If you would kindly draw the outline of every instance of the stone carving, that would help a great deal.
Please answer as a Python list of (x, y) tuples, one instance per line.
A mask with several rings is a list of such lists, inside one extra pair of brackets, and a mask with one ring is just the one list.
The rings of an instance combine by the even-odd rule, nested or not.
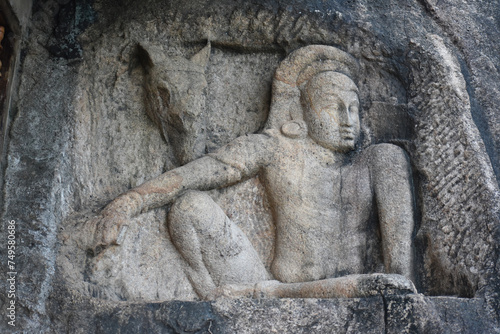
[(205, 153), (204, 128), (204, 119), (202, 115), (205, 105), (205, 96), (203, 92), (207, 85), (205, 71), (208, 61), (211, 47), (209, 42), (206, 47), (190, 59), (186, 59), (182, 57), (166, 57), (162, 50), (155, 46), (143, 44), (138, 47), (140, 60), (146, 70), (146, 112), (161, 130), (165, 139), (172, 144), (176, 158), (181, 165), (201, 156)]
[[(91, 229), (95, 232), (93, 247), (97, 253), (101, 248), (120, 243), (121, 236), (130, 217), (153, 208), (173, 204), (167, 219), (171, 239), (187, 264), (186, 272), (198, 295), (205, 300), (220, 296), (241, 297), (359, 297), (377, 294), (383, 290), (415, 292), (412, 280), (414, 214), (409, 162), (405, 152), (397, 146), (386, 144), (374, 145), (361, 152), (355, 151), (360, 132), (358, 88), (356, 84), (358, 67), (356, 60), (348, 54), (330, 46), (311, 45), (295, 51), (284, 60), (276, 72), (273, 87), (273, 98), (267, 129), (262, 133), (240, 137), (217, 151), (172, 170), (121, 195), (109, 204), (92, 223)], [(202, 191), (233, 184), (257, 174), (261, 174), (272, 208), (276, 231), (275, 252), (270, 274), (266, 270), (249, 240), (212, 199)], [(169, 139), (172, 127), (179, 130), (183, 123), (168, 123), (176, 117), (181, 119), (189, 109), (169, 109), (173, 94), (165, 92), (159, 77), (160, 69), (150, 65), (150, 111)], [(185, 153), (196, 146), (196, 140), (176, 138), (173, 144), (180, 144), (180, 161), (189, 161), (193, 156)], [(175, 117), (170, 117), (165, 108), (175, 111)], [(209, 48), (203, 51), (208, 59)], [(181, 105), (192, 106), (183, 100)], [(147, 51), (151, 61), (153, 52)]]

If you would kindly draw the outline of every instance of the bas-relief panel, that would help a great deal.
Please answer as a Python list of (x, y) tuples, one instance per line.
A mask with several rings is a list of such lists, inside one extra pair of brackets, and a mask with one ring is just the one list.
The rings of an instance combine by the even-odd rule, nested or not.
[[(199, 218), (177, 218), (183, 223), (165, 223), (164, 209), (157, 209), (133, 218), (91, 220), (85, 239), (93, 245), (96, 256), (87, 258), (87, 288), (104, 297), (123, 299), (191, 299), (194, 294), (189, 281), (199, 297), (211, 299), (220, 294), (234, 297), (265, 294), (271, 297), (362, 296), (376, 293), (385, 287), (413, 292), (413, 247), (411, 237), (414, 227), (410, 169), (407, 155), (395, 145), (367, 147), (372, 138), (360, 122), (360, 114), (367, 115), (360, 104), (361, 91), (353, 80), (358, 80), (360, 67), (356, 59), (336, 48), (325, 46), (310, 46), (297, 51), (283, 61), (275, 74), (270, 116), (266, 130), (228, 142), (229, 146), (213, 143), (220, 149), (199, 160), (209, 149), (211, 132), (205, 128), (206, 124), (224, 118), (213, 106), (206, 106), (207, 95), (218, 106), (215, 93), (227, 86), (228, 70), (209, 72), (211, 51), (210, 43), (189, 59), (168, 57), (156, 46), (138, 45), (138, 57), (144, 69), (145, 110), (162, 132), (163, 136), (173, 148), (176, 166), (190, 162), (186, 176), (161, 179), (177, 173), (175, 169), (115, 200), (104, 211), (104, 217), (116, 217), (113, 204), (133, 215), (164, 204), (161, 193), (177, 189), (179, 180), (193, 178), (195, 183), (188, 187), (205, 190), (223, 187), (251, 178), (239, 185), (211, 193), (231, 219), (215, 204), (210, 198), (180, 191), (180, 201), (189, 208), (181, 211), (176, 204), (169, 216), (183, 212), (194, 212), (192, 205), (216, 206), (199, 212), (200, 219), (212, 226), (214, 216), (220, 216), (221, 226), (230, 226), (239, 241), (233, 244), (224, 238), (214, 242), (200, 240), (206, 231), (195, 233), (179, 232), (177, 225), (192, 229), (191, 223)], [(381, 184), (397, 182), (387, 189), (407, 203), (383, 210), (408, 217), (406, 223), (399, 222), (400, 240), (389, 241), (383, 226), (392, 224), (391, 218), (381, 217), (371, 205), (376, 200), (380, 206), (394, 202)], [(268, 101), (270, 78), (267, 74), (267, 84), (249, 84), (249, 91), (240, 84), (235, 92), (248, 92), (230, 110), (259, 115), (249, 107), (251, 98), (260, 95), (260, 116)], [(248, 55), (242, 55), (232, 71), (241, 73), (245, 84), (269, 71), (268, 62), (257, 61)], [(226, 254), (222, 263), (209, 264), (197, 272), (195, 254), (182, 248), (189, 238), (196, 239), (195, 246), (205, 245), (200, 254)], [(391, 160), (403, 179), (396, 181), (390, 176), (384, 181), (369, 178), (370, 173), (383, 175), (381, 161)], [(150, 197), (153, 202), (136, 209), (135, 198), (123, 200), (128, 194), (143, 202), (142, 196)], [(228, 201), (225, 193), (242, 194), (245, 201)], [(309, 221), (306, 225), (282, 225), (294, 215), (296, 222)], [(227, 70), (228, 65), (217, 49), (218, 59), (213, 68), (222, 63)], [(229, 243), (229, 248), (208, 250), (211, 246)], [(261, 115), (251, 133), (263, 126)], [(297, 189), (289, 186), (297, 179), (303, 180)], [(215, 230), (209, 238), (218, 238), (222, 232)], [(313, 111), (318, 118), (311, 118), (305, 110)], [(211, 76), (208, 81), (215, 87), (211, 90), (207, 82), (207, 71)], [(109, 239), (107, 228), (117, 233)], [(267, 57), (277, 64), (279, 56)], [(88, 233), (92, 228), (98, 228), (95, 235)], [(387, 224), (379, 224), (380, 219), (387, 219)], [(295, 156), (291, 162), (286, 159), (288, 155)], [(290, 243), (303, 238), (300, 244)], [(350, 269), (348, 264), (360, 263)], [(200, 263), (211, 262), (206, 257)], [(289, 181), (281, 174), (289, 174)], [(359, 140), (364, 131), (364, 142)], [(231, 140), (239, 135), (233, 132)]]
[[(119, 85), (134, 87), (123, 103), (136, 114), (133, 126), (126, 127), (128, 115), (118, 115), (125, 136), (146, 128), (154, 132), (155, 153), (165, 148), (165, 153), (152, 158), (153, 172), (133, 165), (149, 166), (147, 155), (130, 165), (140, 172), (125, 177), (130, 181), (111, 182), (99, 203), (105, 203), (127, 189), (132, 189), (107, 206), (103, 215), (109, 218), (93, 220), (90, 215), (77, 223), (82, 229), (80, 247), (95, 248), (82, 263), (85, 279), (84, 288), (106, 298), (131, 300), (212, 299), (219, 295), (284, 297), (331, 296), (364, 296), (387, 286), (413, 292), (412, 280), (422, 292), (438, 294), (448, 289), (435, 286), (448, 284), (453, 292), (461, 289), (460, 282), (437, 283), (431, 274), (436, 268), (451, 276), (461, 265), (433, 262), (434, 255), (441, 252), (441, 240), (423, 257), (419, 255), (428, 244), (431, 210), (425, 212), (422, 201), (428, 201), (423, 174), (427, 174), (426, 157), (414, 144), (426, 139), (414, 124), (428, 122), (419, 111), (433, 108), (418, 106), (419, 81), (435, 81), (445, 86), (449, 73), (444, 72), (441, 79), (432, 74), (422, 80), (417, 73), (412, 79), (415, 84), (402, 80), (396, 69), (375, 59), (357, 54), (357, 58), (338, 49), (335, 57), (323, 56), (311, 62), (311, 51), (298, 51), (287, 56), (285, 52), (251, 52), (226, 48), (215, 41), (204, 45), (174, 48), (174, 56), (165, 43), (127, 43), (121, 65), (128, 68), (128, 75), (119, 75)], [(328, 111), (333, 105), (353, 107), (353, 101), (345, 102), (351, 92), (357, 97), (356, 125), (345, 125), (345, 117)], [(205, 224), (191, 225), (198, 220), (210, 225), (215, 216), (235, 236), (220, 240), (220, 231), (208, 235), (220, 241), (207, 244)], [(319, 78), (312, 88), (308, 88), (311, 77), (324, 72), (342, 73), (352, 80)], [(194, 217), (171, 218), (171, 204), (178, 201), (190, 210), (180, 210), (174, 203), (174, 213), (199, 211)], [(244, 253), (243, 261), (213, 263), (214, 253), (232, 258)], [(287, 221), (308, 221), (307, 227), (281, 224), (280, 219)], [(127, 174), (127, 158), (118, 160), (120, 174)], [(98, 112), (112, 124), (113, 112), (103, 108)], [(185, 192), (187, 188), (209, 191), (210, 197)], [(466, 286), (464, 295), (471, 295), (479, 282)], [(408, 221), (390, 222), (398, 212)], [(320, 226), (313, 220), (344, 222)], [(441, 55), (442, 59), (431, 59), (436, 63), (450, 61), (450, 56)], [(230, 248), (209, 250), (212, 245), (226, 244)], [(294, 162), (286, 162), (286, 152), (293, 152)], [(383, 182), (377, 180), (377, 170), (383, 176), (390, 176)], [(415, 53), (425, 64), (429, 56)], [(338, 94), (337, 89), (350, 86), (346, 93)], [(82, 182), (93, 172), (91, 164)], [(397, 280), (385, 274), (403, 274)], [(362, 276), (370, 273), (386, 273), (381, 276)], [(139, 149), (146, 144), (131, 140)], [(377, 203), (377, 208), (367, 204), (371, 199)], [(191, 231), (178, 232), (178, 225)], [(349, 69), (350, 58), (357, 70)], [(342, 140), (334, 139), (336, 132), (341, 134)], [(289, 255), (298, 249), (303, 255)], [(174, 168), (189, 162), (190, 167)], [(300, 235), (301, 245), (293, 243)], [(299, 193), (300, 201), (290, 195)], [(336, 96), (334, 101), (322, 96)], [(399, 231), (390, 226), (404, 226)], [(234, 237), (241, 242), (227, 242)], [(349, 268), (344, 263), (358, 263)], [(365, 187), (370, 195), (364, 199)], [(393, 203), (381, 211), (385, 203)], [(190, 243), (192, 250), (183, 248)], [(297, 77), (290, 79), (295, 70)]]

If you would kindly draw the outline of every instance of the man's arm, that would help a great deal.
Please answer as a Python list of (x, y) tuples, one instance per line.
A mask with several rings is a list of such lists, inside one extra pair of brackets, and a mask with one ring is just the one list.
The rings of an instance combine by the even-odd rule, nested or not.
[(103, 211), (105, 213), (122, 213), (128, 217), (132, 217), (142, 212), (168, 204), (181, 195), (185, 191), (191, 189), (206, 190), (226, 186), (241, 180), (242, 175), (240, 171), (211, 157), (207, 156), (191, 162), (185, 165), (165, 173), (130, 190), (124, 193), (111, 202)]
[(130, 218), (138, 214), (173, 202), (187, 190), (207, 190), (227, 186), (258, 173), (259, 169), (270, 161), (276, 142), (274, 138), (265, 134), (259, 134), (240, 137), (212, 154), (193, 161), (185, 165), (165, 173), (147, 182), (120, 195), (103, 209), (100, 215), (92, 222), (95, 232), (93, 249), (117, 243), (121, 226), (127, 222)]
[(380, 144), (370, 148), (372, 186), (374, 190), (382, 239), (382, 246), (385, 269), (387, 273), (401, 274), (413, 280), (413, 251), (412, 236), (414, 228), (414, 206), (409, 158), (401, 148), (391, 144)]

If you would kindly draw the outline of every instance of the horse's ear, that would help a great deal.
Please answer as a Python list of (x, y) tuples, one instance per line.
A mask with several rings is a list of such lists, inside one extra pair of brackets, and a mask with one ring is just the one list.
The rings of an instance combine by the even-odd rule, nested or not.
[(210, 41), (208, 41), (206, 46), (200, 51), (191, 58), (190, 60), (194, 63), (204, 68), (208, 65), (208, 63), (211, 51), (211, 46)]
[(137, 47), (138, 57), (141, 64), (143, 66), (148, 70), (154, 67), (156, 62), (158, 61), (158, 55), (155, 54), (158, 52), (154, 47), (146, 44), (138, 44)]

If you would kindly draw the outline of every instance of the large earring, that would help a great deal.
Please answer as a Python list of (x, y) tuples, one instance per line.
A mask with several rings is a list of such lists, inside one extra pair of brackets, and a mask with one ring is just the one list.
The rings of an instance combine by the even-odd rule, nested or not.
[(304, 120), (292, 120), (282, 125), (281, 130), (282, 134), (286, 136), (287, 137), (294, 139), (302, 139), (306, 137), (308, 132), (307, 126)]

